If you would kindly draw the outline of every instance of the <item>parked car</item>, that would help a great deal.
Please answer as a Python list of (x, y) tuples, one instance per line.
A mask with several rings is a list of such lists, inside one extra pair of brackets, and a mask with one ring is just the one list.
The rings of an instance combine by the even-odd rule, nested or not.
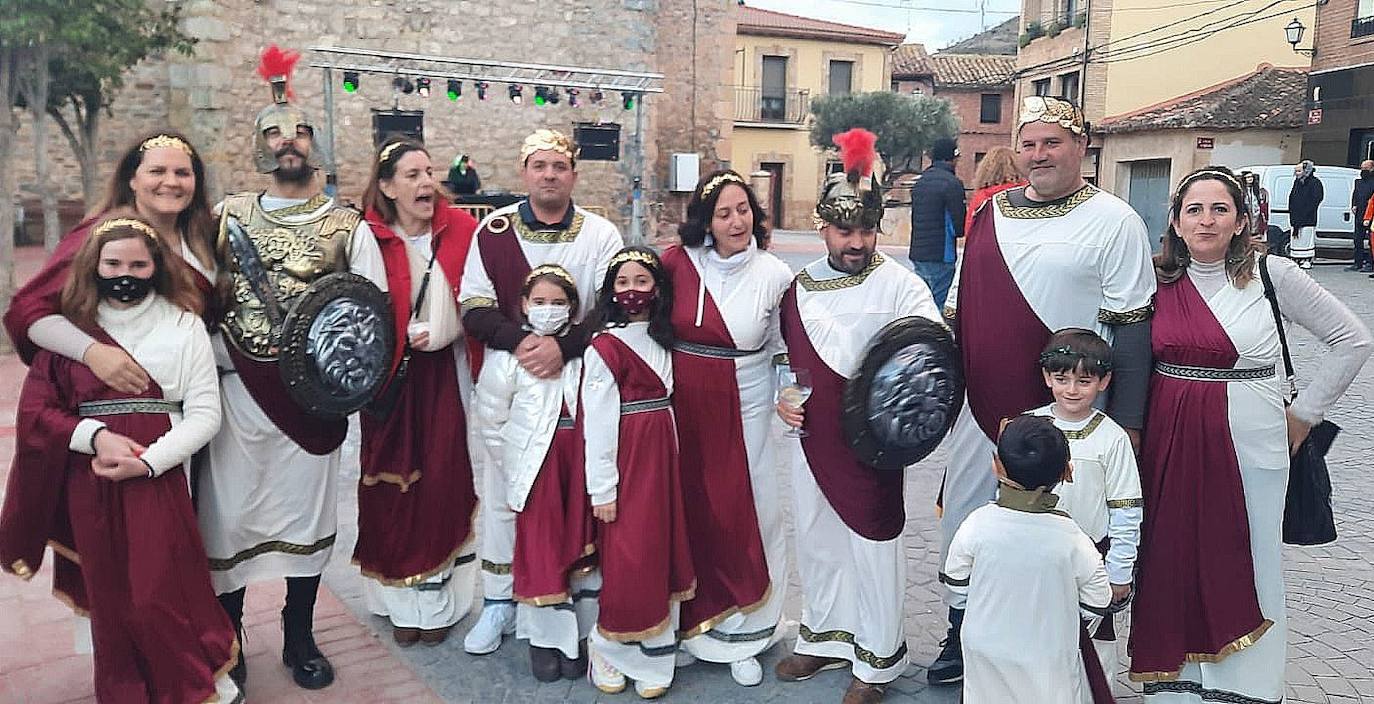
[[(1355, 218), (1350, 209), (1350, 201), (1355, 181), (1359, 176), (1359, 170), (1348, 167), (1316, 165), (1314, 173), (1322, 182), (1324, 197), (1318, 212), (1316, 243), (1319, 257), (1352, 259)], [(1275, 234), (1281, 231), (1280, 239), (1287, 240), (1292, 234), (1289, 218), (1288, 198), (1293, 185), (1295, 165), (1265, 165), (1244, 167), (1236, 171), (1251, 171), (1259, 176), (1261, 186), (1268, 191), (1270, 204), (1269, 241), (1275, 241)]]

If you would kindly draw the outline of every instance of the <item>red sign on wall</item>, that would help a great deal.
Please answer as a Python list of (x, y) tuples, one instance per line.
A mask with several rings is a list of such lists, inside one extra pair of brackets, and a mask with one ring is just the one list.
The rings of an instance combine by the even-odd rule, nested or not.
[(1214, 149), (1214, 138), (1210, 137), (1198, 137), (1196, 140), (1196, 148), (1201, 150), (1204, 149)]
[(1322, 121), (1323, 110), (1319, 108), (1308, 110), (1307, 125), (1319, 125)]

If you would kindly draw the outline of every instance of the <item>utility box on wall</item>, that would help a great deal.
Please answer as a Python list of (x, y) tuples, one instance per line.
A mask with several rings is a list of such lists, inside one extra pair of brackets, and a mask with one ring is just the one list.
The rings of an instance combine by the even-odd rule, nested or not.
[(668, 190), (675, 192), (692, 192), (695, 188), (700, 175), (700, 155), (695, 153), (672, 153), (670, 160), (670, 172), (668, 176)]

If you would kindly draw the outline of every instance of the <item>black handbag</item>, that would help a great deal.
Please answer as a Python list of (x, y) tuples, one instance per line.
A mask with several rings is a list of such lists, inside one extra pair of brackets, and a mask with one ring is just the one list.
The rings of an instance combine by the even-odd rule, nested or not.
[[(1337, 538), (1331, 501), (1331, 484), (1325, 457), (1341, 428), (1334, 423), (1324, 420), (1315, 426), (1290, 460), (1290, 472), (1284, 508), (1282, 538), (1286, 545), (1319, 545), (1334, 542)], [(1267, 257), (1260, 257), (1259, 264), (1260, 277), (1275, 320), (1280, 341), (1289, 393), (1285, 401), (1286, 407), (1296, 395), (1295, 377), (1279, 307), (1267, 266)]]
[[(364, 408), (369, 414), (379, 420), (385, 420), (394, 409), (405, 381), (412, 352), (408, 333), (404, 336), (402, 356), (393, 375)], [(428, 288), (437, 251), (437, 246), (432, 253), (419, 287), (409, 320), (418, 319), (420, 308)]]

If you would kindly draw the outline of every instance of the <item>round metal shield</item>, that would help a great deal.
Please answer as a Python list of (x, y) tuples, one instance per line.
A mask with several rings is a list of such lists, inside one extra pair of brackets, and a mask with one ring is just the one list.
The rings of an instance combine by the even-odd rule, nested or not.
[(951, 334), (944, 326), (924, 318), (908, 317), (889, 323), (873, 339), (857, 374), (846, 383), (842, 409), (842, 426), (850, 445), (861, 461), (881, 470), (899, 470), (928, 456), (951, 429), (962, 405), (964, 386), (961, 362)]
[(332, 273), (317, 280), (294, 302), (282, 325), (277, 366), (288, 393), (308, 414), (324, 417), (345, 416), (361, 408), (372, 399), (388, 376), (395, 339), (393, 315), (387, 296), (368, 279), (352, 273)]

